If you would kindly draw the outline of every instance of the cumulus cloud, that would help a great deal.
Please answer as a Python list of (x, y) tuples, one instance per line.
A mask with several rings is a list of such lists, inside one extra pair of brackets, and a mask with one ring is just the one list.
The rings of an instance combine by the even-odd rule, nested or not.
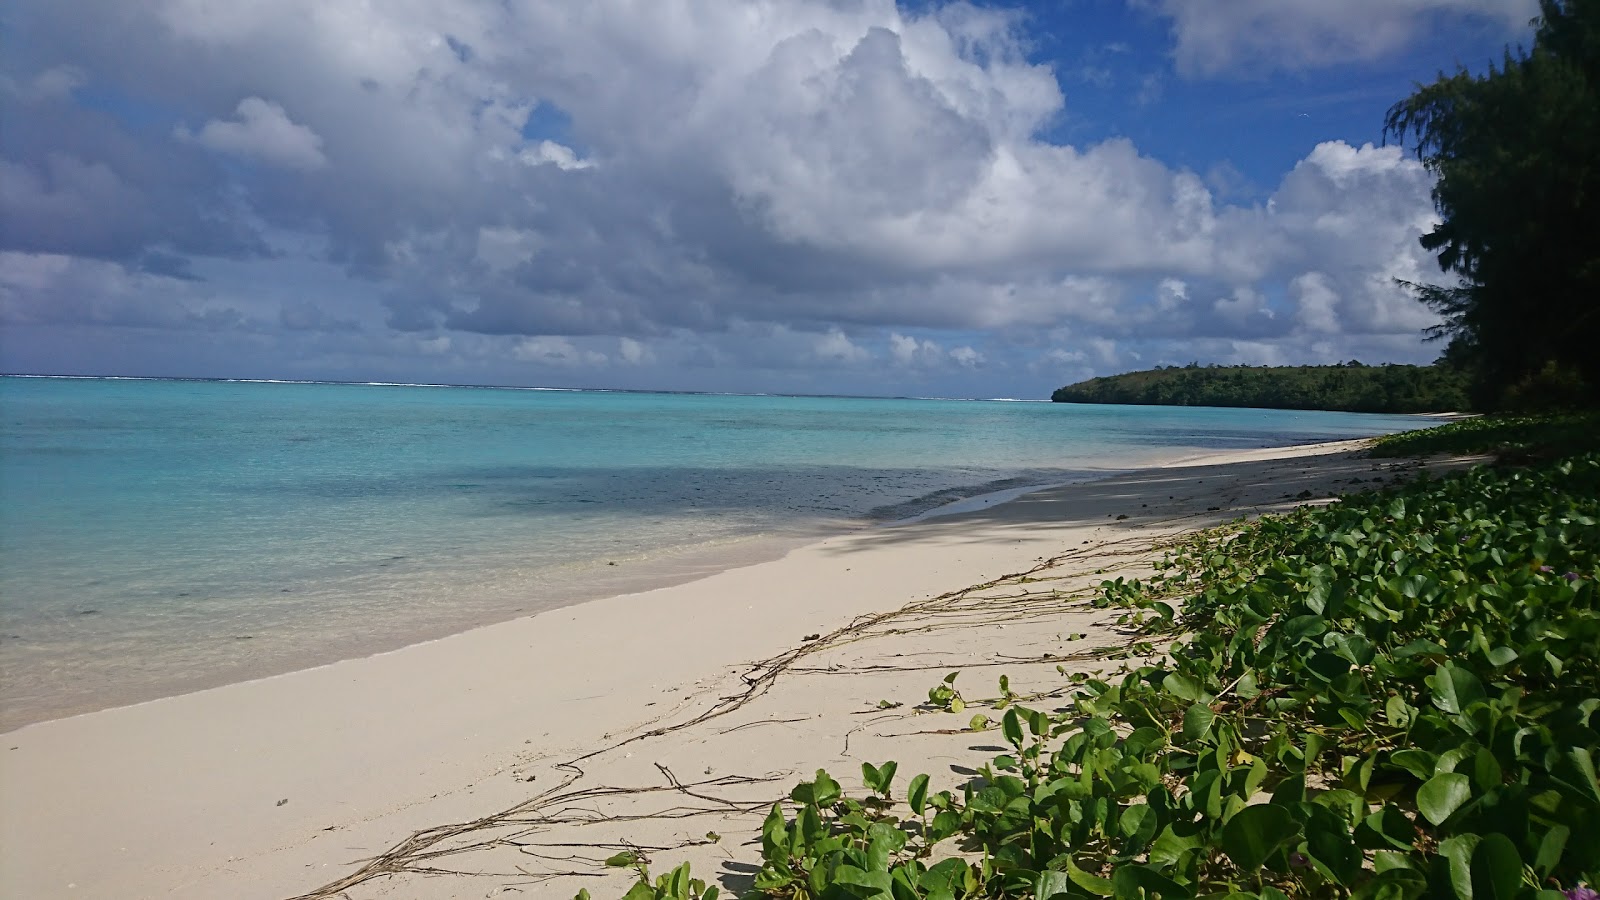
[(640, 341), (627, 337), (619, 338), (618, 358), (624, 363), (635, 366), (647, 364), (655, 361), (655, 356), (652, 350)]
[(986, 361), (985, 355), (969, 346), (957, 346), (950, 351), (949, 356), (956, 364), (965, 368), (977, 368), (983, 365)]
[(1254, 0), (1139, 0), (1139, 4), (1171, 18), (1175, 45), (1173, 53), (1179, 70), (1190, 75), (1215, 75), (1234, 70), (1303, 69), (1338, 63), (1369, 60), (1399, 52), (1442, 14), (1465, 15), (1498, 24), (1508, 31), (1524, 26), (1539, 12), (1536, 0)]
[(180, 125), (174, 133), (181, 139), (192, 140), (212, 150), (258, 160), (267, 164), (293, 169), (314, 170), (327, 166), (327, 159), (322, 151), (323, 139), (310, 128), (292, 121), (281, 105), (255, 97), (248, 97), (238, 103), (235, 120), (209, 120), (196, 135)]
[(863, 363), (871, 359), (871, 352), (856, 344), (840, 330), (834, 329), (816, 337), (813, 346), (813, 352), (817, 359), (825, 362), (850, 365)]
[(941, 345), (929, 339), (921, 339), (891, 331), (888, 338), (888, 349), (889, 357), (895, 365), (902, 367), (927, 367), (940, 365), (947, 357)]
[[(22, 0), (52, 58), (43, 69), (9, 61), (1, 114), (33, 125), (6, 135), (0, 185), (10, 266), (59, 255), (145, 285), (187, 261), (260, 259), (238, 275), (236, 297), (191, 282), (170, 294), (173, 309), (234, 309), (243, 321), (345, 342), (353, 359), (410, 351), (489, 368), (499, 363), (577, 372), (735, 367), (787, 370), (884, 366), (916, 379), (1007, 367), (1007, 344), (1036, 362), (1111, 367), (1133, 360), (1136, 344), (1169, 341), (1172, 353), (1240, 354), (1227, 341), (1292, 347), (1312, 335), (1335, 351), (1356, 341), (1410, 340), (1432, 319), (1392, 279), (1425, 277), (1429, 261), (1414, 242), (1432, 219), (1428, 173), (1394, 149), (1329, 142), (1311, 149), (1262, 204), (1227, 203), (1198, 174), (1152, 157), (1126, 138), (1068, 145), (1042, 137), (1067, 109), (1053, 70), (1030, 60), (1023, 19), (1008, 11), (958, 4), (913, 12), (889, 2), (660, 3), (463, 0), (346, 6), (303, 0), (228, 3)], [(99, 287), (93, 308), (62, 303), (68, 275), (48, 289), (17, 281), (6, 301), (13, 317), (106, 324), (104, 309), (123, 303), (158, 308), (160, 292)], [(81, 84), (113, 83), (172, 121), (153, 131), (74, 102)], [(310, 305), (264, 294), (289, 261), (335, 267), (346, 280)], [(1198, 46), (1191, 3), (1165, 0), (1183, 55)], [(1250, 0), (1216, 16), (1284, 28), (1268, 7)], [(1377, 19), (1410, 22), (1435, 7), (1418, 1)], [(371, 286), (360, 310), (339, 298), (349, 282)], [(1344, 14), (1311, 12), (1296, 22), (1317, 32)], [(259, 163), (239, 178), (237, 159)]]

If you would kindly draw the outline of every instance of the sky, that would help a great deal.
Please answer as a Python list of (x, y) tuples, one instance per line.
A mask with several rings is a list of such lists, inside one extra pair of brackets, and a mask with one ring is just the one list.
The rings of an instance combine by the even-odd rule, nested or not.
[(1037, 398), (1080, 378), (1163, 365), (1431, 362), (1442, 348), (1421, 338), (1435, 318), (1394, 282), (1443, 278), (1416, 239), (1435, 222), (1429, 173), (1381, 134), (1385, 110), (1419, 84), (1463, 66), (1476, 71), (1529, 39), (1537, 0), (1063, 0), (1032, 3), (823, 0), (9, 0), (0, 11), (0, 372), (258, 378), (804, 393)]

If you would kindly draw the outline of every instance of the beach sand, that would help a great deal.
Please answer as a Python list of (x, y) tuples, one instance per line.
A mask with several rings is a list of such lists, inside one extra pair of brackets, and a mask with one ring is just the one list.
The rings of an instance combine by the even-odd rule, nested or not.
[[(430, 898), (569, 897), (585, 886), (598, 898), (622, 895), (630, 875), (596, 865), (628, 841), (645, 849), (659, 872), (690, 859), (698, 876), (739, 893), (759, 863), (759, 824), (771, 802), (819, 767), (859, 793), (861, 762), (899, 761), (899, 788), (918, 771), (931, 774), (933, 790), (955, 787), (1002, 748), (998, 733), (964, 731), (980, 704), (959, 715), (918, 708), (950, 670), (969, 701), (995, 697), (1002, 672), (1019, 694), (1061, 690), (1062, 674), (1108, 664), (1084, 658), (1083, 650), (1127, 643), (1110, 612), (1081, 601), (1102, 578), (1146, 572), (1162, 541), (1183, 532), (1356, 488), (1352, 479), (1393, 478), (1415, 464), (1363, 458), (1357, 441), (1306, 447), (1212, 454), (1161, 468), (1034, 492), (988, 508), (838, 535), (767, 561), (665, 589), (589, 602), (366, 658), (23, 728), (0, 736), (0, 896), (20, 898), (290, 898), (355, 881), (317, 896)], [(425, 828), (396, 855), (380, 856)]]

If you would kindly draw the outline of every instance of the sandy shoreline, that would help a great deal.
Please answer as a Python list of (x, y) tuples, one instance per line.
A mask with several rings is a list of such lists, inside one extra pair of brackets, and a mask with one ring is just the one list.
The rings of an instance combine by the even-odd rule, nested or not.
[[(580, 886), (606, 897), (626, 887), (591, 864), (610, 852), (534, 845), (579, 844), (602, 848), (623, 839), (670, 849), (717, 830), (721, 843), (655, 851), (658, 866), (692, 858), (700, 875), (737, 889), (757, 854), (746, 842), (766, 804), (820, 765), (856, 788), (860, 762), (897, 758), (904, 777), (925, 770), (949, 786), (995, 742), (981, 733), (946, 733), (967, 723), (914, 708), (946, 670), (968, 669), (958, 683), (973, 699), (993, 695), (994, 676), (1005, 670), (1019, 690), (1054, 688), (1070, 650), (1119, 640), (1105, 615), (1021, 582), (949, 594), (1054, 559), (1049, 583), (1062, 592), (1097, 581), (1101, 569), (1137, 571), (1152, 558), (1152, 541), (1239, 515), (1288, 507), (1303, 490), (1321, 497), (1397, 465), (1351, 455), (1361, 442), (1211, 454), (1173, 465), (1043, 490), (960, 513), (837, 535), (770, 560), (683, 584), (566, 607), (378, 655), (28, 727), (6, 734), (0, 771), (0, 895), (21, 897), (294, 897), (339, 880), (416, 830), (457, 822), (479, 823), (428, 845), (431, 867), (480, 875), (426, 876), (403, 871), (416, 860), (392, 859), (394, 871), (329, 897), (571, 896)], [(889, 615), (846, 640), (832, 637), (855, 616)], [(668, 771), (683, 782), (705, 782), (699, 800), (670, 789)], [(595, 792), (604, 786), (648, 788), (644, 793)], [(625, 823), (600, 822), (606, 814), (645, 818)], [(643, 736), (720, 711), (688, 727)], [(672, 807), (684, 818), (652, 817)], [(903, 705), (878, 712), (880, 699)], [(789, 659), (753, 669), (752, 661)]]

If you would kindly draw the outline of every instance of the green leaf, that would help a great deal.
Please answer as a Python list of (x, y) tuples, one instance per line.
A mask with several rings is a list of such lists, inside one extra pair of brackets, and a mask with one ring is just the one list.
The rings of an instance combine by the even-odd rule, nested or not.
[(861, 766), (863, 783), (869, 790), (876, 791), (879, 783), (880, 777), (877, 767), (868, 762), (863, 762)]
[(1390, 753), (1389, 762), (1394, 765), (1404, 769), (1421, 781), (1427, 781), (1435, 771), (1437, 758), (1435, 754), (1419, 749), (1403, 749)]
[(1357, 900), (1418, 900), (1429, 888), (1428, 882), (1422, 873), (1407, 869), (1391, 869), (1380, 873), (1357, 889), (1351, 896)]
[(1149, 856), (1151, 863), (1164, 866), (1177, 863), (1185, 854), (1203, 847), (1206, 843), (1200, 833), (1187, 833), (1190, 826), (1184, 826), (1185, 834), (1175, 830), (1173, 825), (1168, 825), (1159, 834), (1151, 846)]
[(1238, 867), (1247, 871), (1259, 868), (1273, 852), (1284, 843), (1297, 835), (1299, 830), (1293, 816), (1287, 808), (1271, 804), (1259, 804), (1240, 810), (1224, 825), (1221, 836), (1222, 848)]
[(1067, 873), (1063, 871), (1046, 870), (1039, 873), (1034, 885), (1034, 894), (1035, 900), (1050, 900), (1057, 895), (1068, 895), (1071, 889), (1072, 882)]
[(938, 813), (933, 819), (929, 827), (929, 834), (930, 840), (937, 842), (945, 839), (957, 833), (961, 825), (961, 815), (953, 810), (946, 809)]
[(1441, 824), (1471, 798), (1471, 782), (1467, 776), (1459, 773), (1447, 772), (1435, 776), (1418, 789), (1416, 800), (1418, 811), (1436, 826)]
[(1349, 828), (1339, 815), (1326, 808), (1312, 805), (1308, 808), (1314, 812), (1305, 821), (1306, 853), (1317, 864), (1337, 883), (1343, 885), (1349, 885), (1360, 871), (1362, 863), (1362, 855), (1352, 839)]
[(763, 823), (762, 834), (763, 857), (769, 864), (776, 865), (787, 862), (787, 841), (786, 836), (787, 826), (780, 802), (775, 802)]
[(873, 792), (888, 797), (898, 762), (890, 761), (885, 763), (880, 767), (864, 762), (862, 764), (863, 783)]
[(964, 888), (969, 867), (964, 860), (957, 858), (948, 858), (932, 866), (918, 878), (918, 884), (922, 889), (931, 893), (939, 891), (954, 893)]
[(1333, 650), (1341, 657), (1357, 666), (1365, 666), (1372, 662), (1375, 654), (1375, 647), (1369, 640), (1358, 634), (1349, 634), (1338, 633), (1329, 635), (1328, 640)]
[(1216, 716), (1208, 704), (1196, 703), (1189, 707), (1184, 716), (1183, 723), (1183, 736), (1190, 740), (1197, 740), (1207, 733)]
[(1193, 894), (1174, 881), (1154, 869), (1138, 865), (1123, 865), (1113, 873), (1114, 896), (1120, 900), (1137, 900), (1142, 897), (1157, 895), (1164, 900), (1188, 900)]
[(891, 792), (892, 784), (897, 771), (898, 766), (897, 762), (891, 760), (883, 764), (879, 769), (879, 773), (881, 782), (880, 787), (880, 791), (886, 798)]
[(1553, 825), (1541, 840), (1533, 865), (1536, 872), (1541, 878), (1549, 877), (1559, 863), (1571, 833), (1570, 828), (1564, 825)]
[(623, 896), (622, 900), (655, 900), (656, 892), (648, 882), (640, 881), (634, 884), (627, 893)]
[(1302, 615), (1285, 620), (1279, 627), (1285, 642), (1291, 646), (1320, 635), (1327, 629), (1327, 622), (1319, 615)]
[(1397, 695), (1389, 697), (1385, 705), (1385, 714), (1389, 725), (1394, 728), (1406, 728), (1410, 726), (1414, 718), (1415, 710), (1411, 707), (1400, 697)]
[(1083, 871), (1069, 859), (1066, 863), (1066, 873), (1071, 882), (1091, 894), (1104, 897), (1111, 896), (1115, 893), (1115, 887), (1112, 881)]
[(1597, 784), (1596, 771), (1589, 751), (1582, 747), (1572, 747), (1560, 756), (1552, 772), (1557, 781), (1571, 789), (1573, 794), (1587, 803), (1594, 804), (1600, 803), (1600, 784)]
[(1021, 723), (1016, 708), (1007, 709), (1001, 721), (1001, 730), (1005, 739), (1015, 747), (1021, 748), (1024, 740), (1024, 736)]
[(886, 871), (866, 871), (853, 865), (841, 865), (833, 873), (832, 881), (834, 885), (842, 887), (847, 895), (863, 898), (891, 897), (891, 875)]
[(1386, 844), (1402, 850), (1411, 850), (1415, 832), (1412, 823), (1400, 809), (1391, 804), (1387, 804), (1365, 818), (1357, 830), (1357, 837), (1365, 846), (1376, 847)]
[(1473, 704), (1488, 699), (1481, 681), (1470, 671), (1450, 663), (1437, 666), (1435, 674), (1425, 679), (1432, 690), (1432, 698), (1435, 705), (1446, 713), (1460, 714)]
[(1177, 673), (1173, 673), (1166, 676), (1162, 683), (1163, 688), (1169, 693), (1180, 698), (1192, 702), (1198, 702), (1206, 695), (1200, 683), (1194, 679)]
[(914, 777), (909, 784), (907, 797), (910, 808), (918, 816), (924, 815), (926, 808), (927, 789), (929, 782), (929, 776), (924, 773)]
[(1463, 834), (1441, 841), (1438, 847), (1438, 853), (1446, 862), (1446, 869), (1450, 884), (1456, 896), (1462, 900), (1474, 900), (1471, 872), (1471, 856), (1481, 838), (1478, 834)]
[(841, 795), (841, 789), (839, 784), (831, 778), (825, 770), (819, 768), (815, 774), (813, 800), (818, 807), (824, 807), (829, 806), (838, 800)]
[(1522, 876), (1522, 859), (1514, 844), (1503, 834), (1491, 833), (1483, 836), (1472, 854), (1471, 873), (1474, 900), (1512, 900), (1521, 888)]

